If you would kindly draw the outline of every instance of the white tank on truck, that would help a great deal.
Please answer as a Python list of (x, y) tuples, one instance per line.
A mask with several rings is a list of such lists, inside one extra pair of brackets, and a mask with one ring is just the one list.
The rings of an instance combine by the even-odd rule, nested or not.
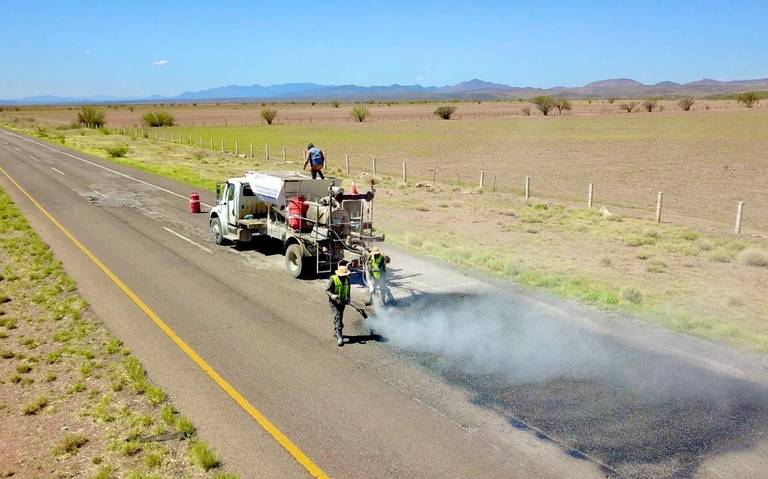
[(374, 234), (372, 204), (375, 194), (373, 184), (367, 193), (345, 193), (337, 178), (315, 179), (301, 172), (266, 172), (248, 171), (243, 176), (218, 183), (216, 187), (216, 204), (210, 212), (210, 227), (214, 241), (220, 245), (230, 242), (248, 242), (258, 237), (267, 237), (282, 243), (287, 270), (296, 278), (332, 272), (342, 261), (366, 267), (372, 242), (383, 241), (385, 237)]

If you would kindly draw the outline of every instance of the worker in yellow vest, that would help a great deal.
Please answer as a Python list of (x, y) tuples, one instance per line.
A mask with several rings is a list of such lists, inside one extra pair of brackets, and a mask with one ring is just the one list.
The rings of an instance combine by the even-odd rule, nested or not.
[(371, 296), (367, 304), (372, 304), (374, 293), (378, 290), (381, 294), (382, 303), (386, 303), (387, 297), (391, 297), (391, 293), (386, 286), (385, 280), (387, 263), (387, 258), (381, 251), (379, 247), (375, 246), (371, 250), (369, 259), (368, 270), (368, 275), (370, 282), (370, 292)]
[(337, 341), (337, 345), (341, 347), (344, 343), (343, 330), (343, 318), (346, 305), (350, 303), (350, 281), (349, 277), (350, 273), (348, 269), (345, 265), (340, 265), (333, 276), (329, 279), (326, 289), (326, 293), (329, 298), (330, 310), (334, 325), (334, 336)]

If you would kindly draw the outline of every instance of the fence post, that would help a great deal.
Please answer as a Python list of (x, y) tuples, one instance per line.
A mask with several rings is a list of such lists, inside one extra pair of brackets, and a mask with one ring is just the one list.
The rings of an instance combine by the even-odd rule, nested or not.
[(349, 175), (350, 175), (350, 169), (349, 158), (349, 154), (345, 155), (345, 160), (346, 174)]
[(407, 183), (407, 165), (406, 161), (403, 161), (402, 164), (402, 171), (403, 183)]
[(375, 157), (372, 157), (372, 176), (375, 177), (376, 177), (376, 161)]
[(239, 153), (238, 140), (235, 140), (234, 148), (235, 152), (235, 155), (238, 155)]
[(435, 187), (436, 187), (436, 176), (437, 166), (434, 166), (432, 170), (433, 172), (433, 179), (432, 186)]
[(269, 145), (265, 145), (265, 160), (269, 161), (270, 157), (269, 152)]
[(191, 147), (193, 144), (193, 138), (191, 134), (189, 137), (189, 143)]
[(526, 200), (530, 198), (530, 176), (526, 176), (525, 179), (525, 198)]
[(213, 140), (211, 137), (210, 142), (210, 149), (212, 152), (214, 148), (213, 145)]
[(251, 143), (249, 144), (250, 152), (250, 157), (253, 158), (254, 156), (254, 152), (253, 143)]
[(483, 190), (484, 192), (484, 187), (485, 171), (483, 170), (481, 170), (480, 175), (480, 180), (479, 185), (481, 193)]
[(457, 181), (459, 192), (461, 189), (461, 181), (460, 174), (461, 173), (457, 172)]
[(589, 183), (588, 192), (588, 200), (587, 207), (591, 209), (593, 205), (593, 183)]
[(741, 231), (742, 217), (743, 211), (744, 201), (739, 201), (737, 207), (736, 221), (734, 231), (736, 235), (739, 235)]
[(657, 223), (661, 223), (662, 212), (663, 196), (663, 192), (659, 191), (657, 195), (656, 212), (656, 221)]
[(224, 140), (222, 139), (220, 145), (221, 149), (221, 153), (222, 152), (226, 151), (224, 149)]
[(284, 146), (282, 148), (282, 153), (283, 163), (286, 164), (287, 164), (287, 161), (286, 150)]
[(496, 175), (494, 175), (493, 178), (493, 184), (492, 188), (493, 192), (496, 192)]

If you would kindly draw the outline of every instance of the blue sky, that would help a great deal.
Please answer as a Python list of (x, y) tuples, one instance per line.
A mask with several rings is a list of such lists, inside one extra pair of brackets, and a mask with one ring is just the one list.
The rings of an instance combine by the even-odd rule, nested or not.
[(5, 1), (0, 19), (0, 99), (45, 94), (68, 96), (112, 95), (122, 97), (171, 94), (231, 84), (270, 84), (307, 81), (326, 84), (405, 84), (444, 85), (474, 78), (520, 86), (579, 86), (598, 79), (628, 77), (648, 84), (666, 80), (685, 82), (702, 78), (739, 79), (768, 77), (768, 27), (768, 1), (592, 1), (540, 0), (536, 2), (494, 1), (455, 2), (441, 1), (255, 1)]

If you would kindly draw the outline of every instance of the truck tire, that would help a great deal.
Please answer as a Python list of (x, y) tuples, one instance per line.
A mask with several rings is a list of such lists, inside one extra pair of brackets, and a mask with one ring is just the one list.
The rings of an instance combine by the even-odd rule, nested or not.
[(288, 272), (295, 278), (300, 278), (304, 276), (308, 268), (305, 260), (306, 258), (302, 254), (301, 247), (297, 244), (290, 244), (286, 250), (285, 255), (285, 262)]
[(214, 242), (218, 245), (224, 245), (225, 241), (221, 224), (219, 218), (212, 218), (210, 221), (210, 227)]

